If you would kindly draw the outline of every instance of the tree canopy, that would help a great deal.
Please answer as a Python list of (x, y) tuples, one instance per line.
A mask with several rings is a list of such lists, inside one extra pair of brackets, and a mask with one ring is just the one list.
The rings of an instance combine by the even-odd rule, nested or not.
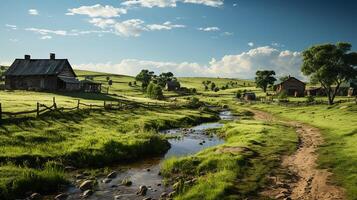
[(154, 72), (144, 69), (134, 78), (138, 81), (142, 82), (142, 88), (145, 89), (146, 89), (154, 75)]
[(275, 73), (274, 71), (266, 70), (262, 71), (257, 71), (256, 73), (255, 82), (257, 86), (257, 87), (262, 88), (264, 92), (266, 92), (268, 85), (273, 85), (276, 80), (275, 76), (274, 78)]
[(357, 73), (357, 52), (350, 52), (352, 45), (348, 43), (338, 43), (336, 44), (330, 44), (316, 45), (311, 47), (303, 52), (303, 64), (301, 70), (304, 75), (309, 76), (312, 83), (320, 83), (325, 90), (329, 101), (329, 104), (333, 104), (334, 99), (340, 88), (340, 85), (344, 82), (346, 82), (356, 77)]

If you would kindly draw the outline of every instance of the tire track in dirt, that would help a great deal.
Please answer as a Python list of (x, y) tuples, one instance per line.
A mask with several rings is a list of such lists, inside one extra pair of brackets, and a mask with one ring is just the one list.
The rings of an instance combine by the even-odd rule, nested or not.
[(262, 111), (254, 110), (249, 110), (254, 113), (254, 119), (270, 122), (279, 122), (296, 128), (299, 140), (298, 150), (294, 154), (282, 157), (282, 164), (271, 177), (269, 177), (270, 182), (269, 186), (262, 191), (260, 195), (274, 199), (309, 200), (341, 200), (345, 199), (345, 193), (343, 188), (331, 184), (329, 178), (332, 174), (325, 169), (317, 169), (317, 150), (319, 145), (323, 144), (323, 140), (319, 129), (313, 127), (296, 121), (279, 121), (270, 114)]

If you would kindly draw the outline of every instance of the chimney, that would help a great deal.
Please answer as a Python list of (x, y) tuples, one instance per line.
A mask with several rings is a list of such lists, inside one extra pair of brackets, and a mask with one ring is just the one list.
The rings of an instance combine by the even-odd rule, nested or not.
[(31, 58), (31, 56), (29, 55), (25, 55), (24, 58), (26, 60), (30, 60)]
[(53, 60), (55, 59), (55, 54), (54, 53), (50, 53), (50, 59)]

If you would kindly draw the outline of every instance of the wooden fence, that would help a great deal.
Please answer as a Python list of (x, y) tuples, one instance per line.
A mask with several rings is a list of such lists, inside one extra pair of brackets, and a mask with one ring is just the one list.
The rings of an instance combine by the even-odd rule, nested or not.
[(126, 100), (105, 101), (101, 104), (95, 103), (83, 103), (78, 99), (74, 107), (58, 107), (55, 97), (53, 97), (53, 102), (51, 106), (46, 105), (39, 102), (36, 103), (36, 108), (32, 110), (13, 112), (7, 112), (3, 111), (2, 105), (0, 102), (0, 120), (2, 120), (4, 115), (10, 118), (14, 118), (20, 115), (33, 114), (37, 117), (45, 113), (57, 111), (58, 112), (80, 110), (104, 109), (105, 110), (120, 110), (137, 108), (141, 107), (146, 108), (163, 108), (174, 109), (183, 107), (186, 105), (182, 104), (164, 102), (160, 103), (156, 102), (138, 102)]

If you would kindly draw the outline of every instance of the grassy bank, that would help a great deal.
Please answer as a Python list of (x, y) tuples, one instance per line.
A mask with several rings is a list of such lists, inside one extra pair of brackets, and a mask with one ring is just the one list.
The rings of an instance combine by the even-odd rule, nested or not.
[(94, 167), (105, 166), (115, 163), (140, 159), (149, 156), (161, 154), (168, 150), (169, 144), (165, 137), (157, 133), (158, 130), (175, 127), (183, 127), (217, 119), (216, 113), (184, 109), (169, 110), (156, 108), (152, 109), (138, 108), (134, 110), (113, 111), (97, 110), (90, 111), (86, 110), (69, 112), (64, 115), (60, 113), (47, 114), (38, 118), (16, 119), (2, 124), (0, 131), (0, 175), (1, 195), (9, 199), (15, 194), (22, 196), (26, 192), (52, 192), (43, 188), (51, 187), (54, 191), (66, 179), (62, 171), (55, 169), (50, 170), (42, 164), (48, 161), (56, 161), (63, 166), (68, 165), (79, 167)]
[(161, 169), (163, 174), (167, 178), (170, 183), (175, 183), (174, 186), (179, 193), (174, 199), (243, 199), (247, 197), (255, 196), (258, 189), (266, 183), (266, 175), (275, 167), (279, 164), (279, 159), (282, 154), (292, 153), (296, 149), (297, 139), (294, 129), (280, 124), (267, 124), (261, 121), (256, 121), (248, 118), (243, 120), (228, 123), (219, 131), (219, 135), (227, 139), (225, 144), (210, 148), (191, 156), (169, 159), (164, 162)]
[(278, 116), (292, 120), (301, 121), (312, 125), (319, 128), (322, 132), (325, 143), (319, 149), (319, 158), (318, 162), (321, 168), (329, 168), (334, 174), (333, 180), (336, 184), (341, 185), (346, 189), (349, 199), (356, 199), (357, 195), (357, 132), (357, 105), (352, 103), (345, 103), (343, 104), (337, 104), (332, 106), (324, 105), (292, 107), (286, 107), (261, 104), (253, 106), (256, 108), (270, 112)]

